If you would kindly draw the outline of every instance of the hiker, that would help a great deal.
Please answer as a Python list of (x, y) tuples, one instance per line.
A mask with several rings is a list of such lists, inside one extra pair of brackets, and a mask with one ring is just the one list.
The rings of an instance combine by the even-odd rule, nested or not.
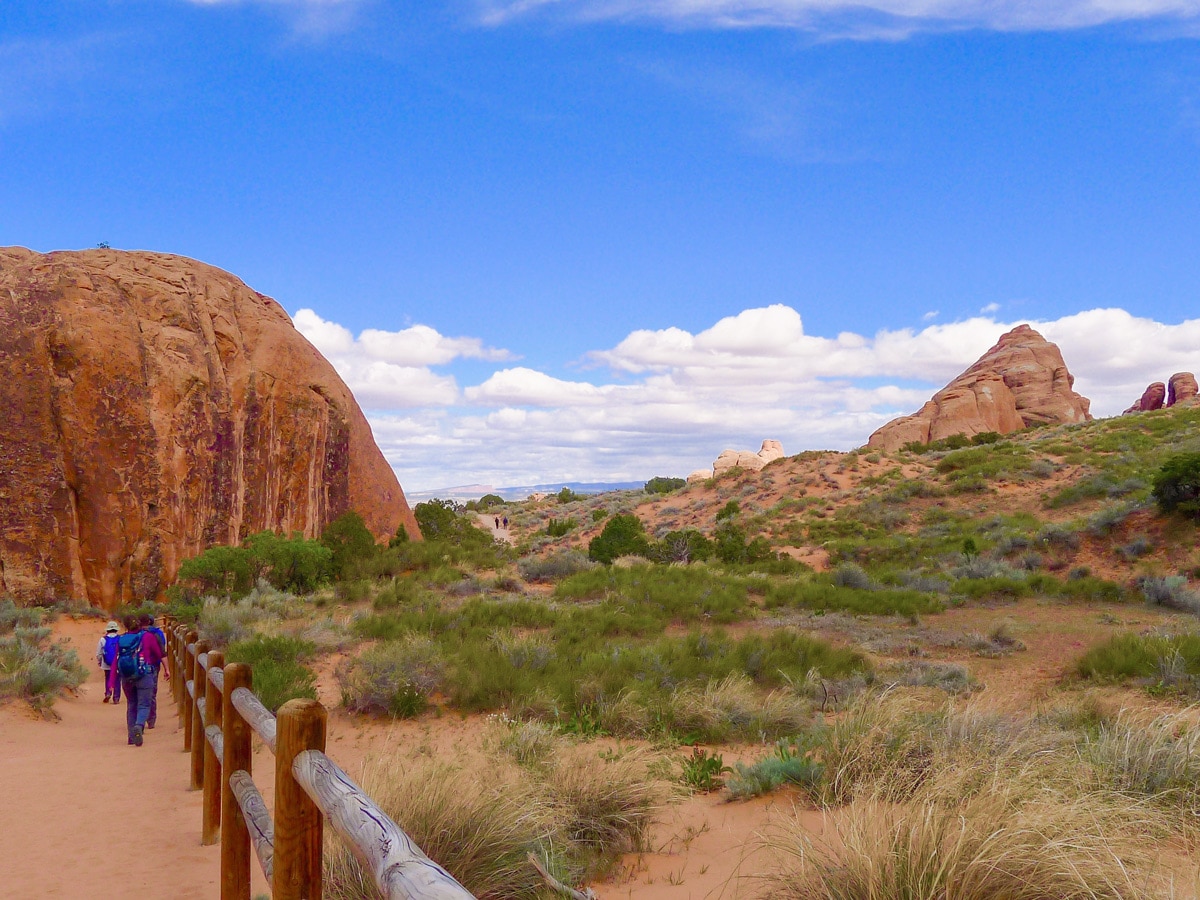
[(495, 529), (498, 530), (500, 529), (500, 519), (499, 517), (495, 517), (494, 521), (495, 525)]
[(503, 520), (503, 528), (507, 531), (509, 527), (509, 521), (507, 516), (504, 516), (502, 522)]
[(165, 653), (156, 634), (147, 630), (143, 631), (137, 616), (127, 616), (124, 621), (126, 632), (119, 637), (116, 664), (113, 669), (122, 680), (126, 696), (128, 744), (139, 747), (143, 745), (143, 734), (149, 716), (157, 669), (161, 666), (165, 678), (170, 679), (170, 673), (165, 663)]
[[(141, 614), (139, 621), (142, 630), (151, 633), (158, 639), (164, 658), (166, 654), (166, 636), (162, 629), (157, 627), (153, 616), (149, 614)], [(152, 729), (156, 726), (157, 708), (158, 674), (159, 666), (155, 665), (154, 670), (154, 676), (149, 715), (146, 724), (147, 729)]]
[(119, 625), (116, 621), (110, 620), (107, 624), (105, 633), (98, 642), (96, 653), (96, 659), (103, 673), (105, 688), (103, 703), (113, 702), (115, 704), (120, 702), (120, 680), (116, 680), (115, 685), (111, 683), (111, 672), (117, 653)]

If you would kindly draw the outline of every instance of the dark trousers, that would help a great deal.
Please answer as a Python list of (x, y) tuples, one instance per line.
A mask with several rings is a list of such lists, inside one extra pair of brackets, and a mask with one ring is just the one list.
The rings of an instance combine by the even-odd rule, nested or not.
[(151, 698), (147, 724), (152, 727), (156, 724), (157, 712), (157, 694), (159, 682), (159, 666), (154, 666), (152, 675), (150, 676), (153, 680), (152, 685)]
[(154, 674), (148, 674), (137, 678), (129, 679), (123, 679), (127, 705), (127, 725), (129, 741), (133, 740), (135, 726), (145, 726), (150, 714), (151, 703), (153, 698)]
[(113, 687), (111, 693), (112, 702), (116, 703), (120, 702), (121, 696), (121, 684), (122, 680), (119, 676), (114, 680), (111, 678), (110, 669), (102, 669), (105, 683), (105, 697), (110, 696), (109, 687), (110, 681), (113, 681)]

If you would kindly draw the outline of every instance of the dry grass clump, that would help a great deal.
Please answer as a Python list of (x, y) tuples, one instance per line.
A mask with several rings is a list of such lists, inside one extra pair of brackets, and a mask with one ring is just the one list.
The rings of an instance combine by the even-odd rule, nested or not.
[[(618, 853), (643, 847), (645, 836), (666, 797), (663, 785), (650, 772), (653, 754), (634, 750), (598, 754), (594, 746), (574, 746), (559, 736), (544, 734), (536, 723), (500, 723), (517, 738), (511, 744), (489, 735), (493, 751), (532, 746), (539, 765), (519, 769), (496, 755), (461, 768), (423, 759), (414, 764), (377, 760), (365, 766), (361, 786), (430, 858), (439, 863), (480, 900), (518, 900), (545, 896), (546, 886), (527, 858), (531, 852), (546, 861), (553, 875), (570, 884), (585, 879)], [(371, 878), (336, 835), (327, 837), (324, 895), (332, 900), (380, 900)]]
[[(558, 825), (553, 812), (543, 803), (530, 802), (521, 781), (502, 769), (492, 770), (486, 780), (466, 771), (428, 760), (397, 767), (376, 759), (362, 773), (361, 786), (428, 856), (440, 864), (480, 900), (536, 896), (542, 882), (525, 857), (555, 835)], [(382, 897), (372, 880), (336, 835), (327, 836), (324, 869), (324, 893), (332, 900), (378, 900)]]
[(791, 691), (781, 690), (773, 691), (764, 698), (748, 677), (734, 672), (718, 682), (709, 682), (703, 686), (686, 685), (676, 689), (669, 701), (669, 715), (675, 729), (683, 733), (699, 733), (711, 742), (740, 738), (753, 740), (772, 739), (802, 731), (810, 724), (812, 715), (809, 703)]
[(1200, 814), (1200, 731), (1194, 725), (1196, 707), (1163, 715), (1148, 722), (1141, 722), (1124, 710), (1112, 721), (1101, 724), (1094, 737), (1089, 737), (1081, 747), (1081, 756), (1092, 766), (1101, 785), (1108, 789), (1150, 800), (1159, 805), (1177, 809), (1193, 820)]
[(766, 840), (777, 855), (778, 867), (768, 878), (769, 896), (783, 900), (879, 900), (895, 898), (966, 900), (1135, 900), (1162, 896), (1152, 878), (1152, 859), (1147, 857), (1145, 835), (1160, 832), (1160, 824), (1143, 808), (1122, 803), (1114, 795), (1067, 796), (1047, 791), (1031, 799), (1006, 775), (998, 775), (987, 788), (956, 805), (943, 802), (948, 793), (934, 782), (899, 806), (880, 793), (861, 798), (831, 817), (832, 838), (818, 845), (794, 822), (783, 823)]

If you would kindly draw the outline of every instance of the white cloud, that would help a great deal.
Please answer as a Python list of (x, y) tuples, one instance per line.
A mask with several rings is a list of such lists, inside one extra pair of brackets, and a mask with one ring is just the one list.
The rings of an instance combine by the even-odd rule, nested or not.
[(843, 34), (851, 37), (895, 39), (925, 29), (984, 28), (1007, 31), (1068, 30), (1110, 23), (1156, 19), (1188, 20), (1200, 16), (1200, 0), (1052, 0), (1032, 3), (1013, 0), (809, 0), (479, 0), (480, 22), (494, 26), (532, 15), (554, 16), (583, 22), (606, 21), (657, 21), (669, 25), (702, 28), (776, 27)]
[(376, 329), (366, 329), (356, 338), (350, 330), (335, 322), (325, 320), (311, 309), (301, 309), (292, 317), (296, 328), (333, 364), (362, 406), (371, 409), (390, 409), (447, 406), (458, 403), (460, 396), (455, 377), (434, 373), (429, 366), (445, 366), (457, 359), (478, 359), (486, 361), (503, 361), (513, 358), (507, 351), (487, 347), (477, 338), (447, 338), (428, 326), (419, 325), (393, 332)]
[(999, 311), (1000, 305), (995, 302), (990, 302), (980, 309), (980, 313), (984, 315), (990, 315)]
[(940, 311), (934, 310), (924, 313), (922, 317), (922, 321), (931, 321), (937, 318)]
[[(847, 332), (832, 338), (806, 335), (799, 311), (777, 305), (743, 311), (694, 334), (679, 328), (634, 331), (613, 348), (589, 353), (588, 359), (612, 374), (592, 372), (590, 380), (562, 378), (529, 366), (506, 366), (460, 391), (454, 378), (402, 360), (499, 359), (507, 355), (471, 338), (446, 338), (422, 326), (402, 332), (352, 332), (309, 311), (296, 314), (297, 325), (330, 359), (370, 414), (377, 438), (407, 489), (425, 490), (462, 484), (512, 485), (567, 480), (596, 481), (641, 480), (656, 474), (682, 475), (708, 465), (724, 448), (756, 449), (763, 438), (781, 439), (787, 452), (821, 448), (846, 449), (863, 444), (873, 430), (895, 416), (915, 411), (931, 394), (971, 364), (1017, 323), (983, 316), (916, 329), (884, 330), (870, 336)], [(1060, 346), (1080, 392), (1091, 399), (1096, 416), (1115, 415), (1135, 400), (1150, 381), (1165, 380), (1175, 371), (1200, 371), (1200, 318), (1169, 326), (1119, 309), (1097, 309), (1031, 325)]]

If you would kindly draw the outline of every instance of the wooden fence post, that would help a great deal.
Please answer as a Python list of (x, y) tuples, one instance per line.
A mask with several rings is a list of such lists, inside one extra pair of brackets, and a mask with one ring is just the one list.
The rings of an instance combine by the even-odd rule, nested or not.
[(195, 658), (188, 648), (198, 640), (198, 633), (191, 629), (185, 636), (183, 648), (183, 657), (181, 666), (183, 691), (181, 708), (182, 712), (183, 748), (184, 752), (190, 752), (192, 744), (192, 714), (194, 703), (187, 690), (187, 682), (193, 680), (195, 676)]
[(204, 698), (207, 679), (207, 673), (200, 660), (201, 655), (207, 653), (209, 646), (208, 641), (197, 641), (195, 645), (194, 674), (194, 690), (195, 694), (192, 713), (191, 748), (191, 790), (197, 790), (203, 788), (204, 766), (204, 750), (206, 742), (204, 734), (204, 717), (201, 712), (201, 702)]
[(321, 871), (323, 820), (321, 812), (294, 778), (292, 768), (296, 755), (305, 750), (325, 750), (327, 712), (316, 700), (294, 699), (282, 705), (277, 712), (277, 740), (276, 749), (274, 862), (272, 884), (272, 900), (321, 900), (322, 892)]
[(252, 775), (252, 730), (232, 703), (232, 692), (239, 687), (252, 688), (252, 669), (246, 664), (231, 663), (224, 667), (224, 687), (222, 692), (224, 747), (221, 783), (221, 887), (220, 900), (251, 900), (251, 842), (243, 813), (229, 781), (231, 775), (240, 769)]
[(186, 674), (184, 665), (185, 651), (181, 648), (185, 646), (187, 630), (185, 626), (179, 625), (173, 631), (172, 660), (171, 658), (172, 690), (176, 705), (176, 711), (181, 723), (183, 715), (183, 698), (186, 693)]
[[(222, 783), (222, 759), (218, 757), (206, 734), (204, 743), (203, 778), (203, 816), (201, 845), (217, 844), (221, 825)], [(224, 666), (223, 653), (216, 651), (209, 651), (208, 655), (205, 717), (204, 718), (205, 732), (212, 725), (222, 728), (223, 705), (222, 692), (211, 679), (211, 674)]]

